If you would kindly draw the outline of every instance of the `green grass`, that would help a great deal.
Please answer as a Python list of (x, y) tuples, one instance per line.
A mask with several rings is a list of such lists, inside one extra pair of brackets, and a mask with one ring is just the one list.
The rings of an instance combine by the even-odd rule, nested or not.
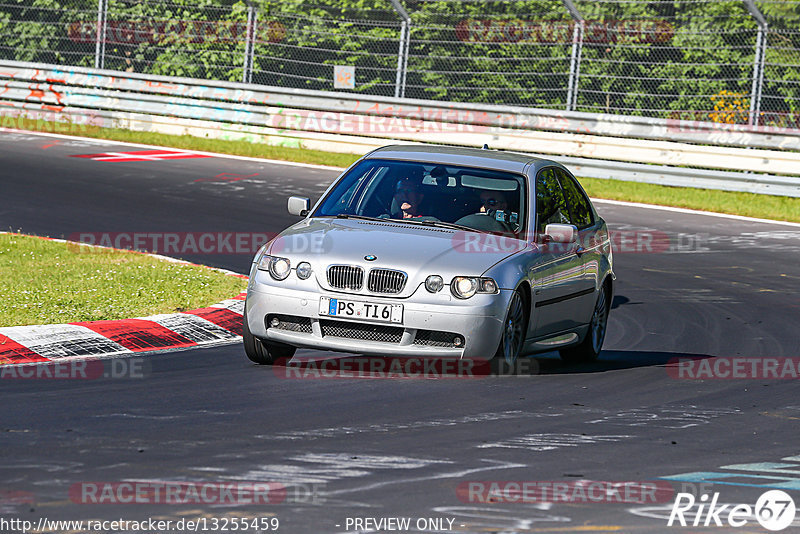
[[(581, 178), (581, 182), (591, 197), (656, 204), (785, 221), (800, 222), (800, 198), (689, 188), (682, 188), (613, 180)], [(355, 155), (275, 146), (244, 141), (232, 141), (201, 138), (186, 135), (182, 136), (94, 127), (74, 124), (67, 126), (39, 121), (30, 121), (29, 129), (144, 144), (167, 146), (184, 149), (342, 167), (347, 167), (360, 156)], [(25, 122), (17, 118), (13, 127), (25, 129)]]
[(112, 251), (12, 234), (0, 234), (0, 293), (3, 303), (0, 307), (0, 327), (130, 318), (161, 313), (170, 313), (204, 307), (239, 294), (246, 286), (246, 280), (203, 267), (172, 263), (134, 252)]
[(611, 180), (580, 178), (579, 180), (590, 196), (598, 198), (655, 204), (761, 218), (796, 222), (800, 222), (800, 198), (691, 188), (684, 188)]
[(14, 118), (7, 123), (0, 119), (0, 126), (20, 129), (86, 137), (132, 143), (172, 147), (183, 149), (279, 160), (339, 167), (347, 167), (361, 156), (356, 155), (267, 145), (268, 144), (203, 138), (186, 135), (173, 135), (149, 132), (142, 132), (113, 128), (104, 128), (76, 123), (61, 123), (37, 120), (26, 120), (22, 118)]
[(165, 146), (191, 150), (211, 152), (261, 158), (340, 167), (347, 167), (358, 159), (358, 155), (336, 153), (314, 150), (274, 146), (258, 143), (201, 138), (188, 135), (182, 136), (114, 129), (97, 129), (102, 130), (91, 136), (125, 142)]

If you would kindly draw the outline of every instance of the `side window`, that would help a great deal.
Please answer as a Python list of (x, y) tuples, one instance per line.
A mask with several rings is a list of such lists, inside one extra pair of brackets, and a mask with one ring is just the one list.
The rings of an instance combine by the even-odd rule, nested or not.
[(568, 208), (560, 185), (553, 167), (547, 167), (538, 173), (536, 183), (537, 234), (543, 234), (547, 224), (555, 223), (562, 224), (573, 224), (570, 220)]
[(593, 216), (589, 201), (573, 177), (561, 169), (556, 169), (570, 212), (570, 217), (574, 225), (581, 229), (587, 228), (593, 224)]

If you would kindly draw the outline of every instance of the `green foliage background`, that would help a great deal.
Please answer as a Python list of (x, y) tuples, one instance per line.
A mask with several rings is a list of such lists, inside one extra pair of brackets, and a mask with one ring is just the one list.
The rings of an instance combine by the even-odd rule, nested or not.
[[(745, 122), (750, 104), (757, 25), (740, 0), (648, 1), (575, 1), (588, 25), (580, 66), (578, 110), (715, 120), (719, 109), (736, 110), (725, 115), (727, 121)], [(555, 108), (565, 108), (570, 64), (572, 19), (560, 0), (460, 2), (423, 0), (403, 0), (411, 21), (406, 97)], [(391, 97), (395, 92), (401, 20), (388, 0), (252, 0), (259, 10), (259, 29), (255, 51), (254, 83), (321, 90), (333, 89), (333, 65), (356, 66), (356, 91)], [(109, 0), (108, 21), (113, 30), (106, 45), (105, 68), (165, 75), (240, 81), (245, 47), (242, 32), (247, 20), (247, 4), (240, 0)], [(0, 29), (5, 37), (0, 47), (0, 57), (16, 60), (86, 66), (94, 65), (95, 44), (92, 39), (76, 39), (69, 28), (84, 21), (90, 30), (96, 18), (97, 0), (8, 0), (0, 6)], [(770, 0), (755, 2), (769, 21), (762, 102), (763, 122), (778, 126), (793, 125), (800, 110), (800, 2)], [(510, 26), (512, 39), (489, 33), (480, 38), (465, 38), (464, 24), (468, 22), (494, 28)], [(610, 31), (601, 40), (591, 36), (599, 28), (646, 28), (655, 21), (670, 32), (659, 36), (640, 31)], [(515, 26), (518, 32), (562, 28), (557, 39), (513, 38)], [(227, 38), (191, 38), (191, 28), (214, 28)], [(160, 35), (142, 36), (167, 21), (170, 25)], [(220, 29), (220, 20), (236, 29), (232, 34)]]

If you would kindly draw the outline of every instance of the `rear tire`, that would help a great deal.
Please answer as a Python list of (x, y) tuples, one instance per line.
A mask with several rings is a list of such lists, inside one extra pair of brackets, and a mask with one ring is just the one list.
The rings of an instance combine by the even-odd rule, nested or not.
[(610, 309), (608, 285), (604, 283), (599, 293), (594, 309), (589, 329), (583, 341), (578, 345), (574, 347), (561, 350), (560, 355), (562, 360), (569, 363), (586, 363), (594, 361), (598, 358), (603, 344), (607, 327), (607, 322)]
[(290, 360), (295, 354), (296, 348), (288, 345), (271, 343), (267, 343), (256, 337), (250, 332), (247, 317), (246, 308), (243, 317), (243, 343), (245, 352), (248, 358), (253, 362), (260, 365), (273, 365), (280, 359)]

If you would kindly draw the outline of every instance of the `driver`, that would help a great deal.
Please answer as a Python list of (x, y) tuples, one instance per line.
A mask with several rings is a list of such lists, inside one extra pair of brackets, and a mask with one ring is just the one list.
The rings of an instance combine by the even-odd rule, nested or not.
[(397, 207), (400, 211), (394, 214), (392, 218), (398, 218), (405, 219), (421, 217), (423, 216), (420, 209), (421, 204), (424, 198), (424, 194), (421, 189), (421, 182), (407, 177), (401, 179), (396, 183), (394, 197), (393, 197)]
[(488, 213), (498, 211), (506, 211), (508, 208), (508, 203), (506, 195), (504, 191), (483, 190), (480, 195), (481, 204), (480, 213)]

